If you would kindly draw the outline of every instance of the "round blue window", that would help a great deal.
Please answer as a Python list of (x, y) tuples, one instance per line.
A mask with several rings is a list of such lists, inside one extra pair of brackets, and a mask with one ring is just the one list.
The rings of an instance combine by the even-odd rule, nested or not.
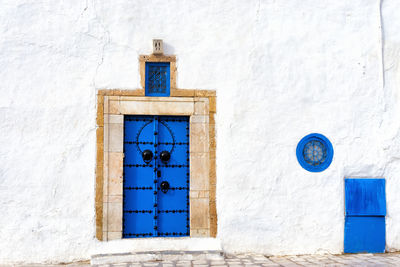
[(333, 148), (331, 143), (324, 135), (313, 133), (306, 136), (301, 139), (297, 146), (296, 152), (298, 161), (301, 166), (305, 169), (311, 172), (320, 172), (328, 168), (332, 161), (333, 157)]

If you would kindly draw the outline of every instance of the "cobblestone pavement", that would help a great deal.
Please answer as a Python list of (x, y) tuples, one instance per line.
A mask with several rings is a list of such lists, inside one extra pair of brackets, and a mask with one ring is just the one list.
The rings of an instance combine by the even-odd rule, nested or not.
[[(400, 266), (400, 253), (388, 253), (384, 254), (356, 254), (334, 255), (313, 255), (291, 256), (266, 256), (254, 254), (225, 255), (225, 257), (218, 260), (160, 260), (136, 262), (124, 262), (108, 264), (93, 265), (100, 267), (185, 267), (204, 267), (213, 266), (220, 267), (224, 266), (229, 267), (236, 267), (243, 266), (247, 267), (258, 266), (264, 267), (273, 266)], [(91, 265), (87, 262), (85, 263), (78, 263), (59, 265), (0, 265), (1, 266), (29, 266), (46, 267), (50, 266), (87, 267)]]
[(196, 260), (190, 261), (172, 260), (137, 262), (97, 265), (100, 267), (119, 267), (123, 266), (130, 267), (184, 267), (188, 266), (195, 267), (203, 267), (214, 266), (219, 267), (226, 266), (228, 267), (249, 266), (400, 266), (400, 253), (389, 253), (385, 254), (357, 254), (335, 255), (314, 255), (292, 256), (270, 256), (272, 257), (254, 254), (232, 255), (225, 255), (225, 258), (220, 260)]

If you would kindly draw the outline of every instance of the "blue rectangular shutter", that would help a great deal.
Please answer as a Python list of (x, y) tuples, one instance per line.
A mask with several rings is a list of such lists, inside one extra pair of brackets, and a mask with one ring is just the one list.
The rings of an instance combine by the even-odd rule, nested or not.
[(385, 185), (385, 179), (345, 179), (345, 189), (346, 211), (346, 215), (373, 216), (386, 216)]
[(385, 186), (385, 179), (345, 179), (345, 219), (344, 250), (345, 253), (383, 253), (385, 250), (385, 221), (386, 209)]
[(344, 253), (383, 253), (385, 250), (385, 217), (381, 216), (346, 216), (345, 221), (345, 228)]
[(145, 96), (157, 96), (166, 97), (170, 96), (170, 62), (146, 62), (145, 73)]

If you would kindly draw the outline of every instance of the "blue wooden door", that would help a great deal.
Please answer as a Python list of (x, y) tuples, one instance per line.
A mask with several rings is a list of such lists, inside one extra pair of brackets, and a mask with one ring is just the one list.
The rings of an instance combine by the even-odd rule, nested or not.
[(344, 253), (383, 253), (385, 250), (385, 221), (386, 209), (385, 186), (385, 179), (345, 179), (345, 222)]
[(124, 174), (123, 207), (123, 238), (171, 236), (172, 237), (189, 235), (189, 146), (189, 117), (179, 116), (128, 116), (124, 117)]

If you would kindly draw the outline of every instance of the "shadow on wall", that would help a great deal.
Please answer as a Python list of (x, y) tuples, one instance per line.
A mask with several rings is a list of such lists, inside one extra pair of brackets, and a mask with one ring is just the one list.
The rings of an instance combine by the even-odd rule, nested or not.
[(165, 42), (163, 42), (164, 53), (167, 55), (171, 55), (175, 54), (175, 48), (169, 44)]

